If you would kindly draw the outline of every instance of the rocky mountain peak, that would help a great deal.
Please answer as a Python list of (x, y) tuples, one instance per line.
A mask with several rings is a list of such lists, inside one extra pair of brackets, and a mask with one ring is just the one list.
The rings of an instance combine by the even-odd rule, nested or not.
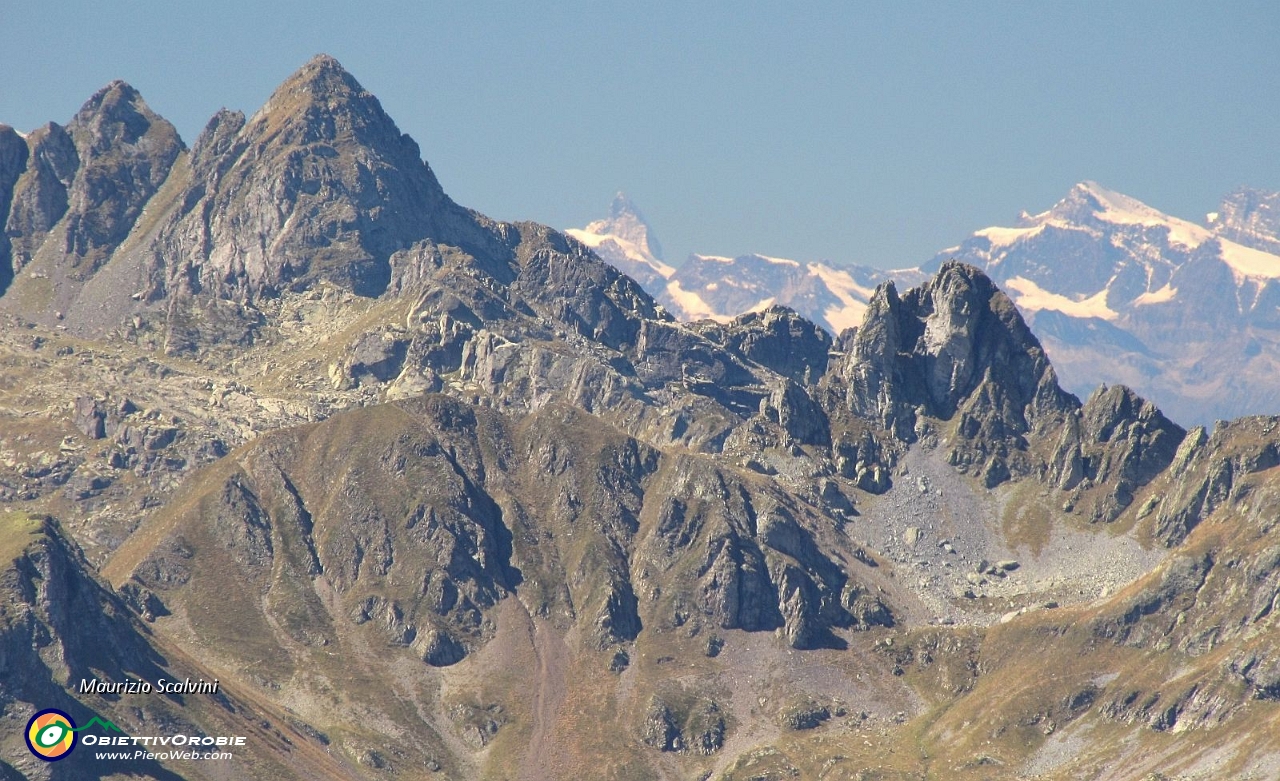
[(319, 55), (287, 79), (247, 124), (240, 113), (224, 110), (215, 116), (198, 139), (191, 163), (195, 176), (185, 199), (192, 206), (160, 233), (155, 264), (169, 267), (165, 275), (181, 287), (223, 298), (252, 300), (286, 288), (303, 286), (323, 278), (361, 295), (379, 295), (390, 282), (389, 256), (427, 238), (455, 244), (473, 221), (448, 198), (421, 156), (417, 143), (401, 132), (376, 99), (332, 57)]
[(663, 259), (663, 252), (661, 246), (642, 213), (632, 200), (624, 192), (618, 191), (611, 205), (609, 220), (587, 226), (590, 231), (594, 225), (604, 229), (595, 232), (610, 233), (632, 242), (656, 258)]
[(266, 103), (249, 121), (250, 128), (279, 143), (298, 144), (343, 142), (370, 145), (394, 157), (406, 157), (417, 161), (421, 152), (413, 141), (401, 133), (375, 96), (370, 93), (334, 58), (322, 54), (315, 57), (285, 80), (273, 93)]
[(1217, 211), (1208, 215), (1207, 224), (1217, 235), (1242, 245), (1274, 254), (1280, 254), (1280, 193), (1251, 188), (1242, 187), (1227, 195), (1221, 203)]
[[(1008, 297), (979, 268), (948, 260), (929, 282), (900, 296), (891, 282), (881, 285), (873, 295), (840, 372), (847, 389), (847, 403), (854, 412), (877, 421), (905, 442), (915, 440), (920, 415), (956, 423), (960, 437), (980, 444), (981, 454), (958, 456), (961, 465), (1006, 450), (1002, 443), (1018, 442), (1023, 435), (1079, 405), (1077, 401), (1060, 390), (1045, 353)], [(989, 475), (989, 482), (1008, 478), (1003, 459)]]
[(1099, 214), (1108, 211), (1109, 206), (1119, 201), (1133, 201), (1127, 197), (1109, 190), (1092, 181), (1084, 181), (1076, 184), (1069, 190), (1066, 196), (1056, 203), (1045, 213), (1032, 217), (1028, 222), (1033, 225), (1053, 220), (1074, 224), (1090, 223), (1096, 220)]
[(176, 139), (177, 133), (170, 124), (153, 112), (136, 89), (124, 81), (116, 80), (99, 90), (82, 107), (67, 127), (83, 153), (103, 153), (122, 145), (135, 143), (150, 131), (153, 124), (158, 124), (161, 132)]
[(636, 206), (626, 194), (620, 191), (615, 196), (607, 219), (595, 220), (582, 229), (568, 229), (566, 233), (594, 250), (603, 260), (632, 277), (655, 297), (662, 292), (668, 279), (675, 273), (675, 269), (663, 262), (661, 247), (645, 219)]

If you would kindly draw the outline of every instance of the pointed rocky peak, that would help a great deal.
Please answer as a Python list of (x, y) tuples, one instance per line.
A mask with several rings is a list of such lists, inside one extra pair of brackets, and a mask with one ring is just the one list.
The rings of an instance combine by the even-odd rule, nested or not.
[[(927, 284), (908, 293), (902, 302), (907, 315), (902, 334), (912, 341), (911, 350), (920, 360), (931, 408), (944, 417), (949, 417), (963, 399), (992, 371), (1019, 390), (1013, 395), (1024, 403), (1029, 400), (1047, 365), (1043, 350), (1009, 299), (985, 274), (975, 267), (952, 261), (945, 264)], [(1005, 374), (1015, 364), (1020, 371)]]
[(4, 229), (12, 269), (15, 273), (28, 264), (48, 233), (68, 210), (68, 189), (80, 166), (81, 161), (72, 138), (63, 127), (55, 123), (49, 123), (31, 132), (23, 141), (28, 150), (25, 169), (13, 184)]
[(285, 80), (273, 93), (266, 103), (249, 121), (249, 132), (278, 144), (301, 145), (320, 143), (352, 144), (370, 147), (377, 152), (407, 162), (420, 160), (420, 149), (408, 136), (403, 135), (375, 96), (369, 92), (333, 57), (322, 54), (315, 57)]
[(1043, 349), (1007, 296), (979, 268), (948, 260), (929, 282), (899, 297), (892, 284), (885, 283), (874, 293), (841, 373), (848, 385), (848, 401), (852, 410), (877, 421), (904, 439), (912, 439), (918, 413), (945, 420), (961, 415), (961, 436), (971, 437), (1015, 438), (1035, 427), (1037, 420), (1071, 409), (1071, 398), (1061, 391)]
[(343, 94), (357, 96), (368, 94), (354, 77), (340, 63), (337, 59), (327, 54), (322, 53), (316, 55), (282, 83), (276, 91), (275, 95), (305, 92), (329, 98)]
[(641, 254), (658, 260), (662, 259), (662, 249), (642, 213), (632, 200), (624, 192), (620, 191), (615, 194), (610, 209), (609, 219), (594, 221), (585, 228), (586, 232), (599, 235), (607, 235), (633, 245), (633, 249)]
[(663, 258), (662, 249), (650, 226), (637, 206), (624, 192), (619, 191), (615, 196), (610, 209), (610, 219), (605, 223), (606, 232), (614, 234), (634, 243), (659, 260)]
[(624, 191), (618, 191), (615, 196), (611, 204), (610, 214), (612, 219), (618, 219), (629, 215), (643, 222), (643, 217), (634, 203)]
[(581, 229), (568, 229), (564, 232), (594, 250), (600, 258), (637, 281), (653, 296), (660, 296), (665, 290), (667, 281), (676, 273), (675, 269), (661, 260), (662, 249), (640, 211), (625, 193), (617, 192), (611, 205), (609, 218), (594, 221)]
[[(175, 128), (151, 109), (137, 90), (124, 81), (116, 80), (96, 92), (82, 107), (67, 127), (83, 157), (114, 155), (123, 147), (136, 145), (145, 137), (150, 145), (181, 150), (184, 146)], [(168, 148), (162, 154), (168, 155)]]
[(219, 158), (229, 150), (236, 136), (247, 122), (243, 112), (222, 108), (211, 118), (197, 138), (192, 150), (193, 157), (201, 161), (206, 161)]
[(65, 127), (51, 121), (33, 131), (24, 139), (31, 152), (27, 167), (29, 171), (39, 170), (65, 186), (70, 183), (80, 162), (75, 146)]
[(1047, 212), (1032, 218), (1033, 223), (1043, 223), (1049, 219), (1076, 224), (1092, 221), (1101, 212), (1107, 211), (1109, 204), (1121, 199), (1132, 200), (1106, 189), (1092, 181), (1084, 181), (1073, 186), (1065, 197), (1053, 205)]
[(417, 144), (400, 130), (375, 97), (333, 58), (320, 54), (288, 78), (250, 119), (224, 109), (213, 117), (197, 141), (191, 159), (194, 180), (184, 200), (192, 206), (203, 199), (205, 207), (184, 212), (179, 222), (161, 229), (158, 254), (177, 286), (229, 299), (252, 300), (324, 279), (361, 295), (380, 295), (391, 282), (390, 256), (426, 239), (457, 246), (484, 239), (473, 217), (451, 202), (422, 158)]

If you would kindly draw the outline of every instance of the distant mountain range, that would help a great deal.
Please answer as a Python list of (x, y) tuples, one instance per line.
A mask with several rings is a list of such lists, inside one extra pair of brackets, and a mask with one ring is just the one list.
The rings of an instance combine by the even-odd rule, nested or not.
[(917, 285), (952, 257), (981, 268), (1006, 290), (1045, 344), (1065, 387), (1084, 398), (1100, 384), (1124, 384), (1155, 400), (1176, 419), (1191, 425), (1277, 410), (1276, 375), (1280, 365), (1280, 194), (1245, 188), (1232, 192), (1201, 226), (1172, 216), (1092, 182), (1083, 182), (1043, 214), (1022, 214), (1014, 227), (985, 227), (916, 268), (888, 271), (863, 266), (799, 261), (753, 254), (733, 258), (693, 254), (677, 269), (663, 262), (648, 225), (624, 195), (616, 198), (610, 218), (568, 232), (639, 282), (680, 320), (724, 320), (776, 304), (787, 306), (836, 334), (858, 324), (875, 287), (891, 279), (902, 289)]
[[(541, 224), (499, 222), (453, 201), (410, 139), (350, 72), (323, 54), (298, 69), (256, 113), (218, 112), (191, 146), (126, 83), (107, 84), (65, 125), (52, 122), (25, 135), (0, 124), (0, 453), (0, 781), (127, 778), (258, 781), (916, 779), (1075, 781), (1079, 779), (1280, 778), (1280, 416), (1185, 429), (1127, 387), (1112, 386), (1081, 400), (1064, 390), (1042, 345), (994, 274), (1038, 321), (1095, 333), (1091, 356), (1142, 356), (1169, 376), (1197, 346), (1158, 337), (1207, 330), (1227, 388), (1271, 356), (1272, 256), (1255, 247), (1274, 235), (1266, 194), (1234, 196), (1205, 228), (1178, 222), (1090, 184), (1016, 228), (985, 231), (937, 258), (927, 279), (779, 259), (698, 257), (675, 271), (626, 200), (577, 240)], [(84, 730), (81, 748), (53, 764), (30, 743), (34, 719), (54, 708)], [(243, 736), (224, 759), (197, 762), (163, 747), (176, 736)], [(218, 681), (217, 692), (113, 691), (90, 683), (166, 681)], [(106, 722), (138, 744), (110, 759), (99, 752)], [(660, 287), (663, 305), (583, 243)], [(803, 305), (834, 330), (861, 317), (837, 339), (780, 303)], [(692, 307), (759, 311), (683, 324)], [(1244, 356), (1225, 347), (1244, 328), (1260, 335)]]

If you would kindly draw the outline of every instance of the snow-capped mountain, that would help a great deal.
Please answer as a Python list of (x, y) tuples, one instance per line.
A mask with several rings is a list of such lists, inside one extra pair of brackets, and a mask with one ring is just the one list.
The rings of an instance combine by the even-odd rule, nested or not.
[(656, 297), (665, 289), (667, 279), (675, 273), (675, 269), (662, 261), (662, 249), (656, 237), (636, 206), (623, 192), (617, 192), (611, 206), (609, 218), (592, 222), (582, 229), (569, 229), (564, 232), (590, 247), (604, 260), (625, 273)]
[(1280, 196), (1245, 189), (1231, 194), (1207, 220), (1208, 228), (1167, 214), (1089, 181), (1076, 185), (1065, 198), (1040, 215), (1023, 215), (1017, 226), (980, 229), (960, 245), (943, 250), (924, 268), (933, 269), (952, 257), (980, 267), (996, 280), (1017, 304), (1044, 343), (1066, 387), (1085, 396), (1100, 383), (1128, 385), (1154, 401), (1182, 423), (1200, 423), (1247, 414), (1280, 411), (1280, 256), (1268, 250), (1280, 249), (1274, 205)]
[(1048, 210), (1033, 216), (1024, 212), (1014, 226), (979, 229), (961, 244), (945, 249), (920, 268), (891, 270), (800, 261), (754, 254), (735, 257), (693, 254), (676, 270), (661, 262), (650, 230), (623, 196), (616, 200), (611, 218), (570, 233), (597, 250), (603, 258), (639, 280), (665, 307), (682, 320), (713, 319), (723, 321), (777, 304), (786, 305), (835, 334), (859, 323), (874, 287), (892, 279), (901, 291), (916, 285), (952, 257), (981, 268), (1014, 300), (1044, 344), (1065, 387), (1085, 398), (1101, 384), (1125, 384), (1152, 400), (1183, 424), (1204, 424), (1248, 414), (1280, 413), (1280, 256), (1280, 194), (1244, 188), (1229, 194), (1202, 225), (1172, 216), (1093, 182), (1082, 182)]
[(600, 257), (636, 280), (677, 318), (687, 321), (709, 319), (724, 322), (746, 312), (760, 311), (775, 304), (787, 306), (836, 335), (860, 322), (868, 299), (877, 285), (892, 278), (907, 286), (921, 283), (926, 275), (914, 269), (890, 272), (863, 266), (839, 266), (752, 254), (735, 257), (691, 254), (678, 270), (665, 263), (654, 233), (630, 199), (620, 192), (615, 197), (608, 219), (594, 221), (584, 228), (564, 231), (593, 249)]
[(846, 329), (860, 324), (868, 300), (878, 285), (892, 278), (907, 286), (918, 284), (925, 276), (915, 269), (891, 272), (860, 266), (837, 267), (833, 265), (752, 254), (734, 257), (693, 254), (671, 277), (659, 300), (681, 319), (709, 319), (727, 320), (745, 312), (759, 311), (776, 304), (787, 306), (836, 335)]

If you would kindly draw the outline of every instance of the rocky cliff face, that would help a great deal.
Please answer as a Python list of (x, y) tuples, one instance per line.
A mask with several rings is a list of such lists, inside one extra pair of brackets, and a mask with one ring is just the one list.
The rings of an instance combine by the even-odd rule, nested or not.
[[(27, 141), (29, 152), (26, 169), (14, 184), (5, 232), (12, 244), (12, 261), (15, 272), (30, 264), (47, 240), (59, 242), (48, 250), (59, 273), (83, 278), (93, 273), (133, 229), (145, 205), (167, 177), (183, 146), (173, 126), (152, 112), (135, 89), (122, 82), (113, 82), (92, 97), (65, 128), (52, 123), (31, 134)], [(56, 238), (49, 235), (58, 226)]]
[(363, 296), (378, 295), (390, 284), (390, 255), (428, 237), (457, 243), (455, 221), (468, 222), (467, 214), (449, 201), (412, 140), (400, 133), (377, 101), (331, 58), (322, 56), (311, 61), (277, 89), (265, 106), (247, 121), (240, 114), (221, 112), (210, 122), (192, 149), (192, 181), (182, 198), (182, 207), (156, 241), (155, 254), (170, 281), (183, 280), (192, 293), (205, 292), (224, 299), (249, 300), (325, 280)]
[(990, 487), (1004, 481), (1013, 473), (1028, 474), (1034, 468), (1025, 456), (1028, 438), (1042, 436), (1076, 412), (1078, 401), (1061, 391), (1044, 352), (1007, 297), (975, 268), (948, 262), (929, 283), (900, 297), (891, 282), (878, 289), (837, 376), (852, 412), (875, 421), (907, 443), (916, 440), (918, 424), (926, 417), (954, 422), (956, 441), (951, 457), (952, 463), (978, 469)]
[(1280, 254), (1280, 193), (1248, 188), (1241, 188), (1225, 196), (1216, 213), (1210, 215), (1208, 225), (1219, 236), (1242, 245), (1273, 254)]
[[(103, 90), (65, 131), (53, 125), (25, 139), (0, 131), (0, 186), (12, 181), (13, 253), (33, 251), (1, 299), (10, 326), (0, 330), (0, 496), (17, 507), (57, 514), (86, 555), (47, 530), (15, 547), (4, 654), (42, 697), (118, 717), (135, 729), (160, 719), (257, 730), (247, 777), (796, 777), (851, 777), (878, 764), (887, 778), (953, 772), (962, 777), (1079, 776), (1060, 756), (1067, 746), (1099, 776), (1142, 779), (1170, 757), (1194, 765), (1197, 744), (1164, 741), (1187, 730), (1238, 747), (1238, 775), (1265, 772), (1275, 753), (1254, 725), (1275, 723), (1273, 511), (1278, 447), (1274, 421), (1255, 418), (1189, 434), (1124, 385), (1100, 388), (1083, 403), (1061, 389), (1042, 347), (1005, 293), (978, 267), (950, 261), (918, 289), (877, 288), (858, 327), (838, 339), (782, 306), (691, 327), (674, 322), (640, 287), (572, 238), (540, 225), (499, 223), (454, 205), (379, 105), (330, 57), (309, 62), (253, 117), (223, 111), (157, 181), (161, 125), (123, 84)], [(69, 694), (67, 671), (171, 670), (164, 658), (224, 679), (229, 699), (113, 705)], [(75, 189), (90, 169), (151, 181), (95, 208)], [(40, 325), (40, 285), (58, 268), (65, 317)], [(926, 754), (899, 751), (906, 735), (920, 735)]]

